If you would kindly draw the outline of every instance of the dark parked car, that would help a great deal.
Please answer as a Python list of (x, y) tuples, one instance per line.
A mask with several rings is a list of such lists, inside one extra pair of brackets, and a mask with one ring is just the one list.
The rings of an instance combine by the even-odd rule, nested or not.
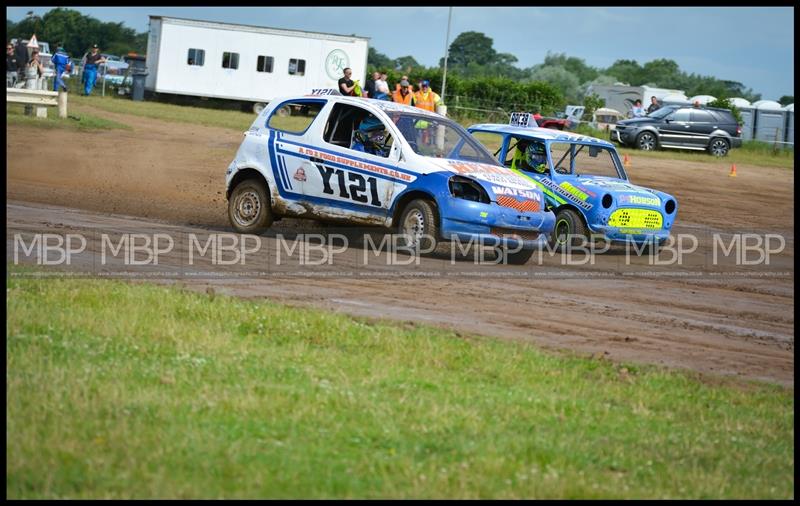
[(614, 134), (614, 139), (622, 145), (630, 145), (642, 150), (653, 150), (659, 148), (671, 148), (705, 150), (716, 156), (725, 156), (730, 148), (741, 147), (741, 128), (730, 110), (718, 108), (698, 108), (691, 106), (672, 106), (663, 107), (644, 117), (623, 120), (618, 122)]

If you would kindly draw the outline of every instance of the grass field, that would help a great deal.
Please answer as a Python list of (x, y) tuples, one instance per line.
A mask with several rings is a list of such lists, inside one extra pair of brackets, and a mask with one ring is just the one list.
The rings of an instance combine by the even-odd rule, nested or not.
[[(73, 106), (68, 107), (69, 111), (67, 119), (62, 119), (58, 118), (58, 111), (54, 107), (49, 108), (48, 114), (48, 118), (38, 118), (34, 116), (26, 116), (24, 113), (25, 106), (21, 104), (7, 104), (7, 125), (21, 125), (38, 127), (43, 128), (62, 128), (83, 130), (112, 129), (130, 129), (130, 126), (104, 118), (89, 114), (80, 109)], [(68, 102), (72, 103), (72, 97), (71, 95)]]
[(704, 381), (685, 373), (541, 353), (531, 346), (457, 334), (427, 327), (370, 322), (316, 310), (186, 292), (179, 289), (104, 280), (35, 279), (12, 276), (20, 270), (8, 266), (13, 275), (7, 279), (7, 498), (250, 498), (378, 497), (411, 498), (794, 498), (794, 403), (792, 390), (769, 385), (722, 380)]
[(231, 110), (224, 110), (200, 107), (195, 107), (150, 101), (132, 101), (130, 97), (122, 98), (109, 95), (104, 97), (97, 95), (86, 97), (78, 95), (74, 96), (70, 95), (70, 101), (80, 106), (88, 105), (111, 112), (120, 113), (168, 121), (196, 124), (226, 128), (242, 131), (247, 130), (255, 119), (255, 114)]

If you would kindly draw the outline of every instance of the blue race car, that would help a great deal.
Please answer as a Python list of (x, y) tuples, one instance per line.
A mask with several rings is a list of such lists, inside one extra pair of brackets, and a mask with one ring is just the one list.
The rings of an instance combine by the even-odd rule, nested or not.
[(514, 113), (511, 124), (475, 124), (467, 130), (488, 146), (498, 147), (494, 153), (498, 160), (514, 172), (529, 179), (543, 191), (547, 205), (557, 216), (552, 242), (557, 248), (596, 234), (610, 242), (656, 243), (660, 244), (668, 239), (677, 214), (677, 200), (672, 196), (663, 192), (635, 185), (629, 181), (614, 145), (609, 142), (586, 136), (536, 127), (534, 121), (525, 121), (524, 114)]
[(252, 123), (226, 173), (229, 220), (239, 233), (259, 233), (284, 216), (397, 228), (397, 232), (411, 238), (410, 246), (430, 251), (453, 238), (504, 247), (508, 263), (524, 263), (552, 232), (556, 217), (546, 209), (542, 192), (533, 181), (502, 166), (462, 126), (439, 114), (387, 101), (341, 96), (319, 89), (317, 94), (276, 99)]

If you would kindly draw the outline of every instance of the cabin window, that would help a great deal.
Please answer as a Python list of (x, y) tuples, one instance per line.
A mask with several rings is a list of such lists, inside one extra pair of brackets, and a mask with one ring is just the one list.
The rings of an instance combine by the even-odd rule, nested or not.
[(295, 134), (303, 134), (313, 122), (325, 104), (325, 101), (311, 100), (303, 100), (289, 101), (281, 104), (272, 112), (267, 124), (269, 128)]
[(274, 58), (270, 56), (258, 56), (257, 61), (257, 72), (266, 72), (270, 73), (273, 72), (273, 68)]
[(291, 75), (297, 75), (301, 76), (304, 75), (305, 71), (306, 64), (306, 60), (302, 59), (290, 59), (289, 62), (288, 73)]
[(238, 69), (239, 63), (239, 53), (227, 52), (223, 52), (222, 67), (232, 69)]
[(187, 60), (188, 65), (200, 66), (204, 66), (204, 62), (205, 50), (201, 49), (190, 48), (188, 51)]

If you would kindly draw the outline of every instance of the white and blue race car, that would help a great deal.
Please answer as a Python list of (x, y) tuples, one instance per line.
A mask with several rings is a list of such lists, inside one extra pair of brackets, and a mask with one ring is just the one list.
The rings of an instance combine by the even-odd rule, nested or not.
[(446, 241), (455, 239), (488, 243), (505, 249), (508, 263), (525, 263), (536, 247), (546, 242), (555, 224), (555, 215), (545, 209), (544, 195), (535, 183), (500, 165), (485, 148), (457, 123), (438, 114), (390, 102), (327, 93), (276, 99), (254, 120), (226, 173), (229, 221), (239, 233), (260, 233), (283, 216), (396, 228), (399, 233), (410, 237), (410, 244), (430, 252)]
[(544, 192), (547, 208), (556, 213), (556, 225), (552, 236), (553, 244), (559, 248), (595, 236), (613, 242), (662, 243), (668, 239), (677, 214), (677, 202), (674, 197), (664, 192), (635, 185), (629, 181), (614, 145), (609, 142), (586, 136), (536, 127), (536, 123), (524, 117), (525, 113), (513, 113), (510, 124), (475, 124), (467, 130), (492, 149), (499, 161), (519, 175), (534, 183)]

